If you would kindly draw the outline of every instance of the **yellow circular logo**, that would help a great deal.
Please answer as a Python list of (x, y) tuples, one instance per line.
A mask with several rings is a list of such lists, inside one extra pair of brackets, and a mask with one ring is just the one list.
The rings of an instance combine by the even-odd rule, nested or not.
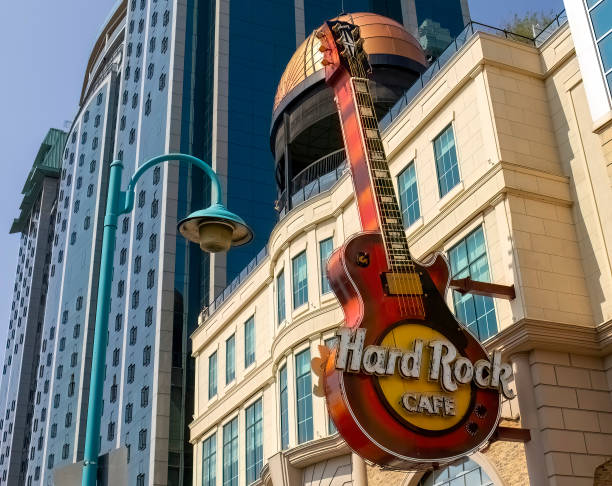
[[(393, 328), (385, 336), (379, 346), (391, 349), (412, 350), (412, 356), (406, 354), (398, 365), (403, 367), (405, 376), (395, 373), (389, 376), (377, 376), (378, 383), (385, 400), (395, 413), (408, 423), (418, 428), (434, 432), (446, 430), (458, 424), (469, 410), (471, 398), (471, 383), (459, 384), (456, 391), (449, 393), (442, 388), (439, 380), (430, 380), (428, 371), (432, 360), (432, 349), (428, 346), (422, 346), (422, 342), (447, 341), (445, 336), (432, 328), (419, 324), (403, 324)], [(412, 374), (410, 378), (405, 377)]]

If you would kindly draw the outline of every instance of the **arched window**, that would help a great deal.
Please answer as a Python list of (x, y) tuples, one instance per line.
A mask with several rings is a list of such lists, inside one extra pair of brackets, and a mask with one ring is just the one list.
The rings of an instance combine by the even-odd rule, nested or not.
[(494, 482), (490, 479), (486, 473), (477, 463), (466, 457), (460, 461), (442, 470), (432, 472), (427, 474), (419, 481), (418, 486), (493, 486)]

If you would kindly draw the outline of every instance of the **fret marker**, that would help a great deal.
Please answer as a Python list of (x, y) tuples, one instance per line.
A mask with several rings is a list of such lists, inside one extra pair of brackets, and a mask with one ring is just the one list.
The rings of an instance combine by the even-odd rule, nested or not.
[(367, 129), (365, 130), (367, 138), (375, 139), (378, 138), (378, 134), (377, 130), (369, 129)]
[(386, 222), (389, 224), (397, 224), (398, 220), (394, 218), (386, 218)]
[(373, 116), (373, 112), (371, 108), (367, 106), (361, 106), (360, 109), (362, 116), (367, 116), (369, 117)]
[(382, 196), (381, 199), (381, 201), (387, 203), (391, 203), (393, 201), (391, 197), (387, 196)]
[(387, 173), (386, 171), (376, 170), (374, 171), (376, 179), (377, 178), (388, 178)]

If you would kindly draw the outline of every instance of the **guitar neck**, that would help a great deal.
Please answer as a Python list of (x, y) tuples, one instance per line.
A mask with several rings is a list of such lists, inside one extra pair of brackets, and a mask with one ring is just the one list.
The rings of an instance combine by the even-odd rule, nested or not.
[(368, 79), (353, 77), (351, 81), (353, 96), (359, 118), (362, 137), (366, 150), (366, 162), (370, 176), (370, 184), (375, 198), (380, 228), (383, 238), (390, 266), (393, 270), (405, 271), (414, 266), (410, 254), (404, 231), (401, 212), (393, 185), (378, 126), (373, 100), (370, 92)]

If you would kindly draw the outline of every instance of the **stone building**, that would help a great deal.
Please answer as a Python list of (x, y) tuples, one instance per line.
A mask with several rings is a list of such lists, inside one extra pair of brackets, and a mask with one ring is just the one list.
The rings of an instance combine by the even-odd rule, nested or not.
[[(338, 153), (326, 163), (315, 159), (308, 177), (286, 165), (291, 148), (280, 154), (276, 138), (271, 141), (276, 160), (290, 184), (278, 185), (287, 201), (264, 251), (218, 299), (202, 312), (192, 340), (196, 376), (193, 419), (189, 431), (194, 450), (194, 483), (289, 485), (334, 484), (469, 485), (583, 485), (602, 484), (612, 455), (612, 288), (611, 244), (612, 190), (607, 171), (606, 145), (589, 107), (585, 68), (570, 26), (560, 18), (535, 39), (519, 39), (504, 32), (468, 25), (450, 48), (399, 100), (381, 120), (383, 139), (402, 208), (408, 241), (413, 255), (421, 259), (437, 251), (447, 254), (454, 276), (514, 286), (516, 296), (512, 301), (448, 292), (447, 303), (489, 350), (499, 349), (513, 365), (517, 398), (503, 403), (502, 425), (529, 429), (531, 439), (527, 443), (498, 441), (447, 469), (426, 473), (387, 471), (366, 464), (347, 447), (329, 420), (324, 400), (314, 396), (310, 359), (318, 354), (318, 345), (331, 343), (344, 315), (327, 283), (324, 265), (331, 251), (360, 229), (351, 180)], [(311, 99), (302, 91), (309, 78), (281, 95), (296, 100)], [(313, 56), (311, 77), (322, 69)]]

